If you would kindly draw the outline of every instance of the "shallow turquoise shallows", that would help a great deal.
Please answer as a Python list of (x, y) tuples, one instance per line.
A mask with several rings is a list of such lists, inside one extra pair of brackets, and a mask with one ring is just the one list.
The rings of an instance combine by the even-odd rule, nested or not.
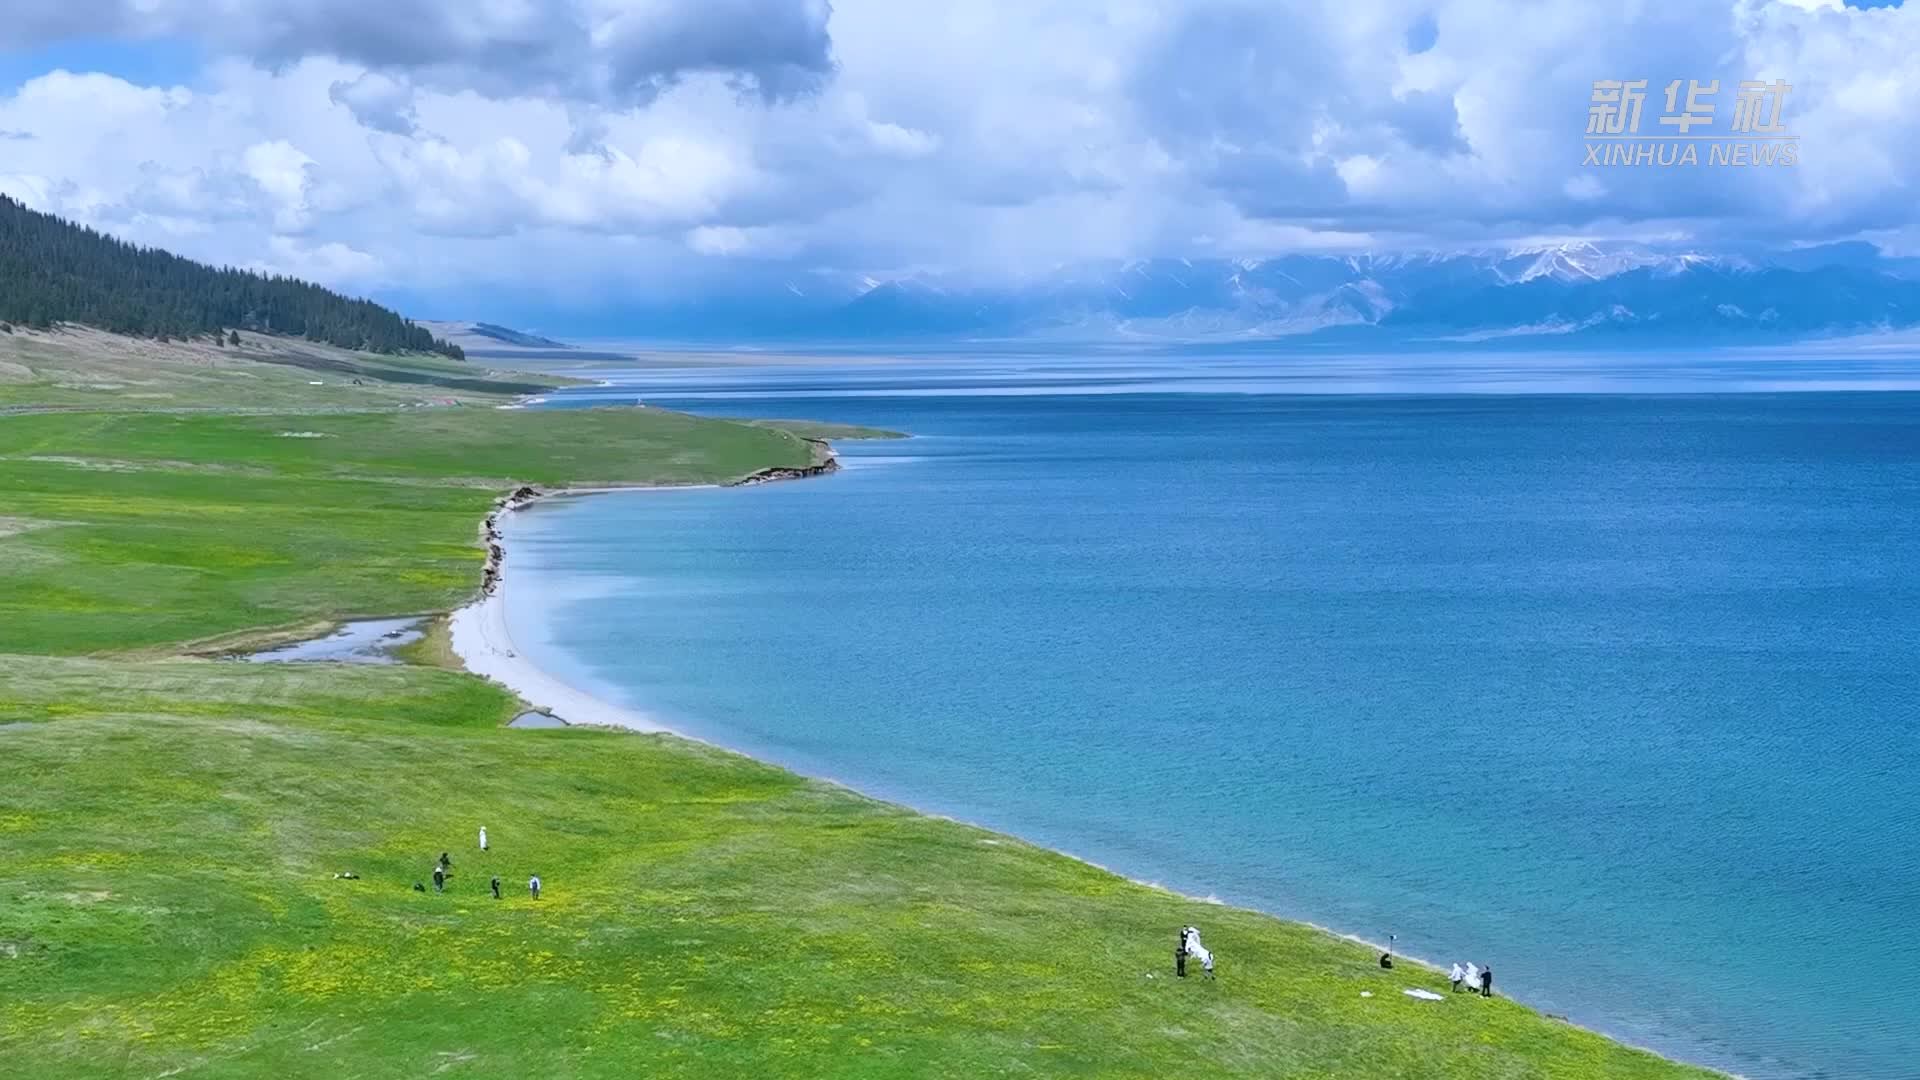
[(1283, 396), (1268, 385), (1065, 377), (852, 365), (829, 370), (680, 371), (571, 401), (647, 399), (713, 414), (811, 417), (898, 427), (919, 439), (841, 446), (849, 468), (830, 478), (754, 488), (618, 494), (537, 507), (513, 520), (512, 627), (523, 649), (547, 669), (699, 736), (882, 796), (1016, 833), (1149, 881), (1324, 924), (1434, 960), (1490, 963), (1502, 991), (1630, 1041), (1756, 1077), (1920, 1077), (1920, 454), (1920, 394), (1808, 393), (1701, 396)]

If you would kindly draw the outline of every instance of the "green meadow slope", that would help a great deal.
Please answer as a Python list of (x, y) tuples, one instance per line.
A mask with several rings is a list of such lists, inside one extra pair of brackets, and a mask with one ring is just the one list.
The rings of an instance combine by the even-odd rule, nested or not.
[(0, 532), (8, 573), (0, 578), (0, 652), (82, 653), (216, 642), (224, 635), (265, 629), (302, 630), (343, 616), (444, 611), (474, 590), (485, 554), (477, 545), (479, 523), (493, 499), (519, 483), (706, 483), (736, 478), (765, 465), (803, 466), (810, 461), (811, 446), (792, 434), (647, 409), (550, 411), (444, 408), (310, 414), (124, 413), (41, 413), (0, 419)]
[[(19, 1076), (928, 1076), (1565, 1078), (1706, 1076), (1494, 998), (1415, 1002), (1402, 988), (1447, 989), (1437, 974), (1406, 966), (1383, 973), (1365, 948), (1295, 924), (1173, 896), (1006, 837), (911, 812), (674, 737), (503, 727), (517, 703), (490, 683), (439, 668), (257, 665), (182, 657), (212, 642), (361, 615), (443, 610), (473, 593), (483, 560), (476, 529), (490, 501), (516, 483), (690, 483), (809, 462), (812, 447), (793, 432), (642, 409), (534, 412), (455, 408), (263, 415), (100, 412), (0, 417), (0, 760), (0, 1062)], [(1223, 963), (1218, 981), (1169, 977), (1174, 929), (1197, 922)], [(441, 850), (455, 860), (447, 894), (414, 891)], [(546, 884), (537, 903), (524, 887), (535, 872)]]
[(306, 340), (244, 333), (240, 345), (218, 345), (207, 339), (161, 341), (112, 335), (90, 328), (64, 324), (48, 330), (0, 329), (0, 411), (12, 408), (85, 408), (177, 410), (214, 408), (275, 409), (369, 408), (452, 401), (496, 403), (502, 394), (533, 393), (579, 381), (564, 376), (502, 371), (433, 354), (387, 355), (357, 352)]

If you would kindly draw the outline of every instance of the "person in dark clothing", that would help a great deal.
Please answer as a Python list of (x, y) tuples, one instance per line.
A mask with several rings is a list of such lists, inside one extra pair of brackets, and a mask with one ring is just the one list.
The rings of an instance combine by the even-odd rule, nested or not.
[(432, 878), (436, 892), (444, 892), (445, 875), (444, 868), (439, 866), (435, 866), (432, 873)]
[(1390, 953), (1383, 952), (1379, 958), (1379, 966), (1383, 969), (1391, 969), (1393, 966), (1392, 958)]
[(1186, 946), (1186, 938), (1184, 928), (1179, 934), (1174, 952), (1176, 967), (1176, 976), (1182, 978), (1186, 976), (1186, 961), (1187, 957)]
[(424, 883), (416, 882), (413, 887), (414, 891), (425, 893), (426, 892)]
[(438, 865), (443, 869), (451, 869), (451, 862), (449, 853), (444, 852), (439, 856)]
[(1490, 966), (1482, 969), (1480, 976), (1481, 988), (1483, 997), (1492, 997), (1493, 975)]
[(501, 898), (500, 881), (497, 875), (491, 878), (490, 886), (493, 898), (497, 900)]

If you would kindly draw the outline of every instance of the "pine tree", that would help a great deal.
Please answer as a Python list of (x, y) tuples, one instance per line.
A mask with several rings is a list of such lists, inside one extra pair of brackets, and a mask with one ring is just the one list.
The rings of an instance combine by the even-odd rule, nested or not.
[[(206, 266), (158, 249), (137, 246), (28, 208), (0, 195), (0, 319), (42, 330), (62, 321), (96, 326), (116, 333), (186, 340), (203, 333), (218, 336), (228, 327), (295, 336), (343, 347), (386, 353), (431, 351), (464, 360), (463, 350), (384, 307), (364, 299), (354, 299), (294, 278)], [(227, 329), (226, 343), (239, 346), (239, 333)]]

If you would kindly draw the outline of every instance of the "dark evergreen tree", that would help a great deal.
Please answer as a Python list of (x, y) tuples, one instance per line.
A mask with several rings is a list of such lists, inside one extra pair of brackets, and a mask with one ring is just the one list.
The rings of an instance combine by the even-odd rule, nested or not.
[[(464, 351), (387, 308), (288, 277), (206, 266), (155, 248), (140, 247), (36, 211), (0, 195), (0, 319), (40, 330), (59, 321), (81, 323), (122, 334), (185, 339), (201, 334), (219, 335), (227, 327), (297, 336), (342, 347), (384, 353), (431, 351), (464, 360)], [(237, 329), (225, 338), (230, 345), (240, 345)]]

